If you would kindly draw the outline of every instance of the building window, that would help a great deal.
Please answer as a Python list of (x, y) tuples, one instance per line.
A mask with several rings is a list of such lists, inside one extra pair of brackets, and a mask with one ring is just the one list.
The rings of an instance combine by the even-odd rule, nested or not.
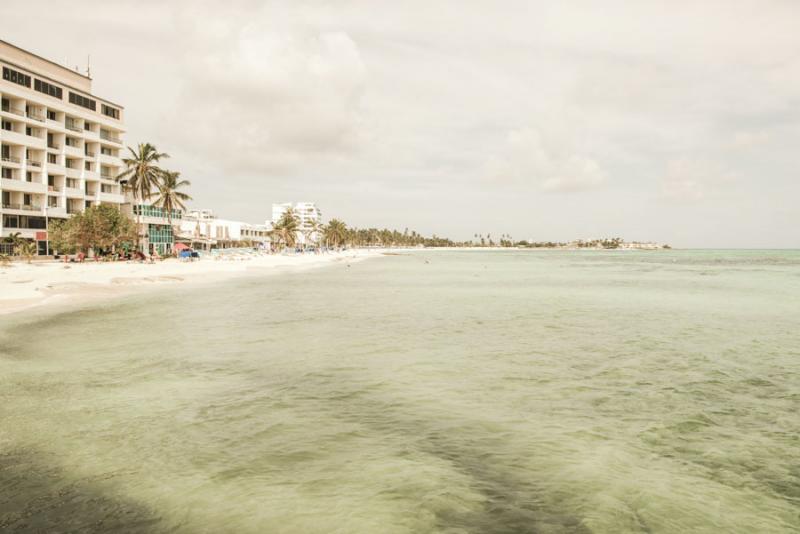
[(7, 67), (3, 67), (3, 79), (20, 85), (29, 88), (31, 87), (31, 78), (30, 76), (9, 68)]
[(47, 119), (52, 121), (56, 121), (56, 112), (48, 109), (47, 112)]
[(61, 88), (38, 79), (35, 79), (34, 84), (34, 89), (37, 91), (55, 98), (58, 98), (59, 100), (63, 99), (63, 92)]
[(47, 155), (47, 159), (49, 164), (57, 164), (57, 155), (48, 153)]
[(5, 179), (13, 179), (13, 176), (12, 169), (8, 168), (2, 168), (2, 171), (0, 171), (0, 176)]
[[(140, 215), (146, 217), (162, 218), (167, 219), (167, 211), (159, 207), (148, 205), (134, 205), (133, 210), (135, 215)], [(171, 219), (182, 219), (182, 212), (177, 210), (173, 210)]]
[(58, 207), (58, 197), (54, 196), (48, 196), (48, 207), (49, 207), (53, 208)]
[(110, 106), (103, 104), (101, 106), (102, 114), (113, 118), (119, 120), (120, 110)]
[(94, 100), (72, 92), (69, 92), (69, 102), (76, 105), (92, 110), (92, 111), (96, 111), (96, 101)]
[(91, 162), (86, 161), (85, 164), (85, 170), (91, 171), (92, 170), (92, 166)]

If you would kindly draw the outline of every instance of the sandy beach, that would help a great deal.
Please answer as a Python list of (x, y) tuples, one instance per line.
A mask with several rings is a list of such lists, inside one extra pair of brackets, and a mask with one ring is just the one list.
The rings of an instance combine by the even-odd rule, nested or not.
[(117, 297), (154, 288), (162, 284), (193, 283), (212, 283), (239, 276), (287, 273), (292, 273), (333, 264), (337, 262), (354, 262), (381, 255), (381, 250), (349, 250), (344, 252), (320, 254), (286, 255), (279, 254), (258, 256), (244, 259), (219, 259), (205, 258), (191, 262), (181, 262), (174, 258), (152, 264), (128, 262), (105, 263), (101, 262), (65, 263), (56, 261), (27, 263), (17, 261), (8, 266), (0, 267), (0, 315), (8, 314), (46, 305), (67, 304), (79, 304), (99, 298)]

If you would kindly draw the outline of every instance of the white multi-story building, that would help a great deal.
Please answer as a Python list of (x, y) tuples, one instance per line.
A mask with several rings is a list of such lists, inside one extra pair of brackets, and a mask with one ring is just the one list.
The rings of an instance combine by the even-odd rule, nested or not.
[(104, 204), (121, 205), (124, 199), (120, 186), (115, 180), (122, 167), (120, 152), (124, 147), (122, 137), (124, 130), (123, 107), (92, 94), (92, 78), (0, 40), (0, 64), (2, 68), (0, 120), (0, 192), (2, 196), (0, 207), (0, 234), (4, 237), (18, 232), (22, 238), (36, 240), (40, 254), (46, 254), (47, 228), (50, 219), (65, 218), (92, 205)]
[(228, 248), (254, 245), (260, 247), (267, 247), (270, 242), (269, 233), (270, 229), (265, 225), (256, 225), (244, 222), (217, 218), (210, 209), (204, 209), (191, 211), (183, 215), (180, 225), (179, 240), (190, 244), (196, 248)]
[(300, 223), (297, 235), (297, 242), (301, 245), (311, 244), (318, 242), (319, 235), (315, 230), (322, 222), (322, 215), (314, 202), (298, 202), (296, 203), (278, 203), (272, 204), (272, 219), (266, 223), (276, 225), (286, 211), (291, 208), (298, 217)]

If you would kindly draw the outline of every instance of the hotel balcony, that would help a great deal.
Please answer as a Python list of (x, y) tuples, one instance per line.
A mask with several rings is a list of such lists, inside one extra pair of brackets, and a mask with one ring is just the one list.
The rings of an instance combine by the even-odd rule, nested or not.
[(101, 202), (120, 204), (124, 203), (124, 196), (120, 194), (112, 193), (108, 193), (100, 192), (98, 199)]
[(118, 157), (100, 153), (98, 156), (98, 161), (100, 164), (118, 167), (122, 166), (122, 160)]
[(100, 176), (96, 171), (86, 170), (84, 172), (84, 179), (87, 180), (94, 181), (98, 181), (100, 178)]
[(40, 182), (29, 182), (21, 180), (4, 178), (0, 180), (0, 186), (3, 190), (14, 191), (29, 193), (44, 194), (47, 190), (47, 186)]
[(84, 132), (83, 128), (74, 123), (72, 123), (67, 122), (64, 126), (66, 129), (76, 133), (82, 133)]
[(75, 178), (80, 178), (81, 176), (81, 170), (76, 168), (66, 167), (65, 168), (66, 174), (68, 177)]
[(9, 130), (0, 129), (0, 139), (5, 142), (18, 145), (34, 145), (38, 144), (37, 141), (44, 141), (37, 138), (28, 136), (23, 132), (17, 132)]
[(36, 214), (42, 214), (42, 207), (39, 205), (35, 205), (33, 204), (29, 205), (14, 203), (3, 203), (2, 206), (3, 210), (9, 214), (25, 215)]
[(122, 145), (122, 140), (118, 137), (110, 133), (101, 130), (99, 135), (101, 139), (110, 142)]
[(30, 167), (34, 168), (37, 170), (41, 170), (42, 166), (42, 162), (38, 160), (27, 158), (26, 161), (27, 166)]
[(25, 117), (25, 110), (9, 105), (0, 105), (0, 111), (7, 114), (14, 115), (22, 117)]
[(55, 163), (47, 163), (47, 173), (55, 175), (65, 175), (67, 168), (62, 165)]
[(77, 198), (84, 199), (84, 194), (83, 190), (79, 188), (65, 187), (64, 189), (65, 195), (69, 198)]
[(53, 185), (48, 185), (47, 188), (48, 194), (54, 195), (59, 194), (64, 191), (64, 187), (63, 186)]
[(47, 150), (50, 152), (59, 152), (61, 148), (61, 144), (60, 146), (59, 144), (54, 142), (51, 142), (47, 144)]
[(25, 134), (24, 139), (25, 139), (24, 144), (32, 148), (43, 150), (46, 148), (46, 139), (37, 135), (33, 134), (29, 135)]
[(27, 110), (26, 113), (27, 118), (32, 119), (38, 122), (45, 123), (46, 121), (45, 115), (39, 112), (32, 110)]
[(79, 158), (84, 158), (84, 151), (81, 147), (77, 147), (68, 145), (65, 145), (65, 154), (72, 157)]
[(47, 216), (52, 217), (67, 217), (67, 211), (66, 207), (62, 206), (48, 206), (46, 212)]
[(1, 160), (4, 167), (20, 168), (21, 164), (21, 159), (13, 156), (2, 156)]
[(45, 122), (47, 128), (51, 130), (56, 129), (60, 131), (65, 129), (65, 125), (62, 121), (54, 120), (47, 118)]

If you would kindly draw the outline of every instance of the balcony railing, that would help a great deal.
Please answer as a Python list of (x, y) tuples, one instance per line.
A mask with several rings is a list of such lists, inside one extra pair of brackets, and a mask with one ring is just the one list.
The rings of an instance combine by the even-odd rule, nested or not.
[(15, 157), (11, 156), (2, 156), (2, 161), (5, 162), (20, 164), (21, 162), (20, 158)]
[(65, 128), (71, 131), (78, 132), (80, 132), (79, 133), (83, 131), (83, 129), (76, 125), (71, 123), (65, 123)]
[(26, 113), (27, 117), (41, 122), (45, 122), (45, 116), (40, 114), (33, 111), (28, 110)]
[(42, 166), (42, 162), (40, 161), (29, 159), (27, 159), (27, 164), (34, 167), (38, 167), (40, 168)]
[(47, 148), (56, 150), (60, 150), (61, 146), (59, 144), (55, 143), (48, 143), (47, 146)]
[(112, 135), (101, 130), (100, 134), (100, 138), (104, 140), (120, 144), (123, 143), (121, 139)]
[(94, 152), (86, 151), (85, 154), (85, 156), (90, 158), (94, 158), (96, 157), (96, 153)]
[(18, 108), (14, 108), (9, 105), (3, 105), (0, 109), (4, 112), (12, 113), (24, 117), (25, 115), (24, 111)]
[(41, 211), (41, 206), (34, 205), (18, 204), (11, 204), (3, 203), (2, 205), (4, 209), (20, 210), (25, 211)]

